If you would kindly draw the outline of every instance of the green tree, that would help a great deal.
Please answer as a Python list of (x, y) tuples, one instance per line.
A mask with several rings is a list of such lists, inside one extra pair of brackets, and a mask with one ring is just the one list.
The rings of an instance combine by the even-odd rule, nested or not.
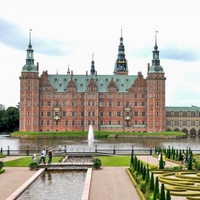
[(134, 163), (133, 152), (131, 154), (130, 167), (133, 167), (134, 165)]
[(166, 195), (166, 200), (171, 200), (171, 198), (170, 191), (168, 189)]
[(11, 132), (18, 130), (19, 130), (19, 109), (16, 107), (8, 107), (5, 112), (4, 117), (3, 115), (4, 121), (5, 124), (6, 122), (6, 131)]
[(151, 173), (151, 176), (149, 189), (152, 191), (154, 191), (154, 175), (155, 174)]
[(165, 200), (165, 193), (164, 184), (162, 182), (161, 189), (160, 200)]
[(159, 165), (159, 169), (164, 169), (163, 156), (161, 153), (160, 158)]

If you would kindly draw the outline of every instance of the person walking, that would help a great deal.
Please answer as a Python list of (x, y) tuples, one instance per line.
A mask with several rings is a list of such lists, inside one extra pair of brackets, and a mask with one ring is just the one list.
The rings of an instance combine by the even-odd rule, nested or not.
[(43, 162), (43, 164), (46, 164), (46, 149), (44, 148), (41, 152), (40, 162), (39, 163)]
[(164, 153), (163, 152), (162, 158), (164, 167), (166, 164), (166, 157)]
[(48, 164), (51, 164), (52, 160), (52, 150), (49, 150), (48, 155)]

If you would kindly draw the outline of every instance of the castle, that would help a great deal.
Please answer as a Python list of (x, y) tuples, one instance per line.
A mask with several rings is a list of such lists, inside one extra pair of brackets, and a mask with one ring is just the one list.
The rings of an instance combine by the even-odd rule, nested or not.
[(165, 84), (166, 78), (163, 68), (160, 64), (159, 52), (157, 44), (157, 35), (155, 35), (155, 44), (152, 53), (152, 62), (147, 67), (147, 74), (145, 78), (141, 72), (136, 75), (129, 75), (128, 64), (125, 54), (125, 49), (122, 36), (121, 34), (117, 58), (115, 62), (114, 70), (112, 75), (99, 75), (95, 69), (95, 65), (94, 58), (92, 58), (90, 72), (86, 71), (85, 75), (77, 75), (68, 69), (67, 73), (62, 75), (56, 74), (50, 74), (46, 71), (42, 72), (41, 77), (39, 74), (39, 64), (34, 65), (34, 52), (31, 41), (31, 34), (30, 34), (27, 52), (26, 63), (22, 69), (20, 79), (20, 131), (40, 132), (55, 131), (87, 131), (91, 123), (94, 130), (104, 131), (145, 132), (159, 132), (169, 130), (173, 130), (169, 127), (172, 123), (167, 123), (165, 101)]

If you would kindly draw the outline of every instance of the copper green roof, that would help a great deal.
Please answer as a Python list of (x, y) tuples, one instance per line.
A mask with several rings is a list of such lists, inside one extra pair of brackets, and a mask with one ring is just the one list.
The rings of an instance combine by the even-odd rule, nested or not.
[(68, 75), (48, 75), (48, 79), (52, 86), (55, 90), (57, 92), (66, 92), (67, 86), (72, 76), (72, 80), (76, 83), (76, 92), (86, 92), (87, 90), (88, 85), (91, 79), (92, 78), (93, 78), (96, 84), (98, 92), (107, 92), (107, 89), (108, 85), (112, 79), (113, 79), (117, 87), (117, 91), (120, 92), (127, 92), (129, 88), (133, 85), (138, 76), (136, 75), (72, 75), (74, 76)]
[(200, 113), (200, 107), (194, 106), (190, 106), (192, 107), (165, 107), (166, 112), (173, 112), (171, 111), (175, 112), (182, 111), (182, 112), (193, 111), (194, 112), (195, 111), (199, 111)]

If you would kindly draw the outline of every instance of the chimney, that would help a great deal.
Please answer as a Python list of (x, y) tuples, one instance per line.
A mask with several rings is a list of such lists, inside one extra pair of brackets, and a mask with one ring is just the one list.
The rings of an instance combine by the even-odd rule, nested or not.
[(88, 76), (88, 71), (86, 71), (86, 76)]
[(38, 61), (36, 67), (37, 71), (39, 71), (39, 63)]
[(148, 69), (147, 69), (149, 73), (150, 67), (150, 63), (148, 63)]
[(73, 77), (73, 70), (71, 70), (71, 74)]

